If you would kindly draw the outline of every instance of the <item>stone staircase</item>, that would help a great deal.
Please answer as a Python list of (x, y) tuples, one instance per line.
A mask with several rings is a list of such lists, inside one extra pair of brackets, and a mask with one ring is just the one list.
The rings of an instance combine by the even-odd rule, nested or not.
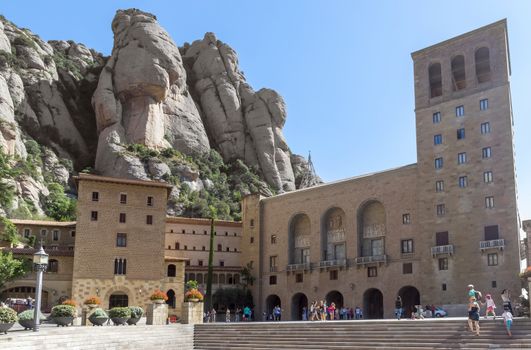
[(5, 335), (0, 335), (0, 349), (5, 350), (61, 349), (76, 350), (114, 350), (137, 349), (162, 349), (193, 350), (193, 326), (176, 324), (177, 325), (153, 326), (115, 326), (93, 327), (42, 327), (40, 332), (25, 331), (21, 330), (9, 332)]
[(455, 319), (405, 320), (352, 321), (240, 323), (221, 323), (196, 325), (194, 331), (194, 349), (210, 350), (223, 349), (275, 350), (280, 349), (381, 349), (399, 350), (449, 349), (531, 349), (531, 319), (515, 319), (513, 326), (513, 338), (508, 338), (502, 320), (480, 320), (481, 333), (479, 337), (465, 329), (466, 319)]

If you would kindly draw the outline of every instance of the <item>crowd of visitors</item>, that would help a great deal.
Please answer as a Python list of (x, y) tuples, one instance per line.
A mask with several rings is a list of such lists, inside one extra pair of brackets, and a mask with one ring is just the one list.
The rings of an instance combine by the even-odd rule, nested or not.
[[(246, 306), (242, 309), (241, 307), (237, 306), (234, 310), (233, 317), (231, 311), (228, 307), (225, 312), (225, 322), (231, 322), (252, 321), (252, 314), (253, 312), (250, 306)], [(218, 320), (216, 319), (217, 315), (217, 312), (215, 308), (211, 308), (213, 309), (205, 311), (203, 315), (203, 319), (204, 323), (214, 323)]]
[[(474, 332), (476, 336), (480, 335), (480, 327), (479, 323), (481, 306), (485, 305), (486, 307), (484, 316), (485, 320), (492, 316), (492, 320), (496, 319), (496, 305), (491, 294), (486, 294), (484, 300), (481, 292), (475, 289), (471, 283), (467, 288), (468, 290), (467, 294), (468, 298), (468, 328), (470, 332)], [(501, 294), (502, 301), (504, 310), (501, 316), (503, 320), (508, 336), (512, 337), (511, 327), (513, 323), (513, 312), (509, 290), (504, 289)]]

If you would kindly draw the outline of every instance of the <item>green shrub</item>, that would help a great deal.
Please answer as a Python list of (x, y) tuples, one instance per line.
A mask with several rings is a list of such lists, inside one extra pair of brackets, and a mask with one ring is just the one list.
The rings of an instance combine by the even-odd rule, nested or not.
[(70, 221), (75, 220), (76, 214), (76, 200), (68, 197), (64, 192), (64, 188), (60, 184), (56, 183), (52, 183), (48, 185), (49, 194), (44, 201), (44, 210), (47, 215), (52, 218), (58, 221)]
[(15, 323), (18, 319), (16, 311), (8, 307), (0, 307), (0, 324), (13, 323)]
[[(30, 309), (24, 311), (19, 314), (18, 315), (19, 320), (25, 321), (28, 320), (33, 320), (34, 318), (34, 309)], [(39, 312), (39, 317), (41, 321), (44, 321), (46, 318), (43, 314)]]
[(92, 318), (107, 318), (108, 316), (106, 312), (101, 308), (96, 308), (90, 316)]
[(51, 316), (52, 318), (59, 317), (75, 317), (76, 313), (76, 309), (72, 306), (68, 305), (57, 305), (52, 308), (51, 312)]
[(131, 310), (127, 307), (115, 307), (111, 309), (110, 309), (108, 314), (110, 318), (131, 318)]
[(131, 306), (127, 308), (129, 308), (131, 312), (131, 318), (141, 318), (144, 312), (142, 308), (137, 306)]

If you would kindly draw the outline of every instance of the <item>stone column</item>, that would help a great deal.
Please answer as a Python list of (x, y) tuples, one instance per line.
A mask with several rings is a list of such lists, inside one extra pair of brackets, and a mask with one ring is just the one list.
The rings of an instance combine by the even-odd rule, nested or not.
[(160, 304), (154, 303), (148, 305), (146, 315), (146, 325), (164, 325), (167, 323), (168, 315), (168, 306), (166, 303)]
[(182, 305), (182, 317), (181, 324), (199, 324), (203, 323), (204, 303), (202, 302), (184, 302)]

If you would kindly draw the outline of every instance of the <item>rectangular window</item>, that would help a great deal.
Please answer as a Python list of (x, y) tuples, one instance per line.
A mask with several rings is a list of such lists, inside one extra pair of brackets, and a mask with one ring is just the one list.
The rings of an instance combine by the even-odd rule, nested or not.
[(126, 204), (127, 202), (127, 195), (123, 193), (121, 193), (120, 196), (120, 203), (122, 204)]
[(185, 266), (190, 266), (191, 265), (190, 260), (186, 260), (185, 262)]
[(41, 232), (41, 236), (44, 237), (47, 235), (47, 230), (46, 229), (42, 229)]
[(413, 270), (412, 267), (412, 263), (404, 263), (403, 266), (403, 274), (412, 274)]
[(73, 230), (71, 231), (70, 232), (70, 237), (74, 238), (76, 236), (76, 232), (77, 231)]
[(445, 204), (439, 204), (436, 206), (436, 210), (437, 216), (444, 216), (446, 212), (445, 209)]
[(442, 286), (442, 290), (445, 291), (447, 290), (447, 286), (446, 283), (443, 283)]
[(277, 268), (277, 256), (270, 256), (270, 270), (271, 272), (275, 272)]
[(490, 123), (488, 122), (484, 122), (486, 123), (482, 123), (481, 126), (480, 131), (481, 129), (481, 134), (489, 134), (491, 131), (490, 127)]
[(405, 254), (409, 253), (413, 253), (413, 239), (407, 239), (405, 240), (401, 240), (401, 253)]
[(184, 250), (187, 250), (187, 245), (184, 245)]
[(484, 172), (484, 181), (485, 183), (489, 183), (493, 182), (493, 175), (492, 171), (488, 171)]
[(302, 283), (303, 281), (303, 274), (301, 273), (297, 273), (295, 276), (295, 282), (298, 283)]
[(91, 211), (91, 221), (97, 221), (98, 219), (98, 212), (96, 211)]
[(457, 139), (460, 140), (465, 138), (465, 129), (463, 128), (461, 128), (457, 130)]
[(437, 112), (433, 113), (433, 123), (436, 124), (437, 124), (441, 122), (441, 114), (440, 112)]
[(467, 159), (466, 152), (461, 152), (463, 153), (458, 153), (458, 164), (463, 164), (467, 162)]
[(449, 236), (448, 231), (443, 231), (445, 232), (436, 232), (436, 246), (442, 246), (449, 245)]
[(373, 266), (375, 267), (368, 267), (367, 274), (368, 272), (368, 277), (377, 277), (377, 267)]
[(496, 253), (491, 253), (487, 255), (488, 262), (488, 266), (497, 266), (498, 264), (498, 254)]
[(448, 270), (448, 258), (439, 258), (438, 261), (439, 269), (440, 271), (447, 270)]
[(126, 259), (120, 259), (116, 258), (114, 262), (114, 274), (117, 275), (125, 275), (126, 273)]
[(489, 197), (485, 197), (485, 207), (488, 208), (494, 208), (494, 197), (492, 196), (487, 196)]
[(497, 282), (496, 281), (492, 281), (491, 283), (491, 287), (493, 288), (497, 288)]
[(411, 222), (411, 217), (409, 213), (405, 213), (407, 214), (403, 214), (402, 217), (403, 224), (410, 224)]
[(484, 229), (484, 237), (486, 241), (499, 239), (499, 230), (498, 225), (493, 225), (489, 226), (485, 226)]
[(178, 250), (180, 249), (180, 243), (179, 242), (175, 242), (175, 249)]
[(53, 230), (53, 241), (58, 241), (59, 239), (59, 230)]
[(457, 106), (456, 109), (456, 117), (460, 117), (464, 116), (465, 110), (464, 112), (464, 107), (462, 104), (461, 106)]
[(147, 206), (152, 207), (154, 204), (154, 200), (152, 196), (148, 196), (147, 199)]
[(99, 201), (99, 192), (92, 192), (92, 201), (96, 202)]
[(277, 283), (277, 276), (269, 276), (269, 284), (272, 285), (276, 285)]
[(329, 276), (330, 280), (337, 280), (338, 278), (338, 271), (336, 270), (333, 270), (329, 271)]
[(441, 169), (443, 166), (443, 158), (441, 157), (435, 159), (435, 169)]
[(437, 145), (442, 144), (442, 135), (440, 134), (436, 134), (438, 135), (434, 135), (434, 145)]
[(439, 180), (437, 181), (436, 182), (436, 192), (443, 192), (444, 190), (444, 182), (443, 180)]
[(482, 157), (483, 159), (490, 158), (491, 156), (491, 147), (486, 147), (482, 149)]
[(253, 244), (254, 242), (254, 237), (250, 237), (250, 244)]
[(254, 219), (251, 219), (250, 222), (250, 227), (254, 227)]
[(219, 266), (222, 267), (224, 267), (224, 261), (220, 260), (219, 262)]
[(203, 260), (198, 260), (198, 266), (203, 266)]
[(488, 99), (484, 99), (480, 100), (480, 110), (487, 110), (489, 108)]
[(277, 242), (277, 236), (275, 235), (271, 235), (271, 244), (276, 244)]
[(466, 188), (468, 185), (468, 181), (467, 176), (463, 176), (459, 177), (459, 187), (462, 188)]
[(205, 251), (206, 249), (206, 247), (204, 246), (202, 246), (202, 251)]
[(29, 238), (31, 233), (31, 230), (29, 229), (24, 229), (24, 236), (25, 238)]
[(147, 215), (146, 218), (146, 224), (148, 225), (152, 225), (153, 223), (153, 216), (151, 215)]
[(125, 223), (126, 221), (126, 214), (124, 213), (120, 213), (119, 216), (119, 223)]
[(217, 246), (217, 251), (222, 251), (222, 246), (223, 245), (219, 244)]
[(119, 247), (126, 247), (127, 245), (127, 234), (125, 233), (117, 233), (116, 242), (116, 246)]

